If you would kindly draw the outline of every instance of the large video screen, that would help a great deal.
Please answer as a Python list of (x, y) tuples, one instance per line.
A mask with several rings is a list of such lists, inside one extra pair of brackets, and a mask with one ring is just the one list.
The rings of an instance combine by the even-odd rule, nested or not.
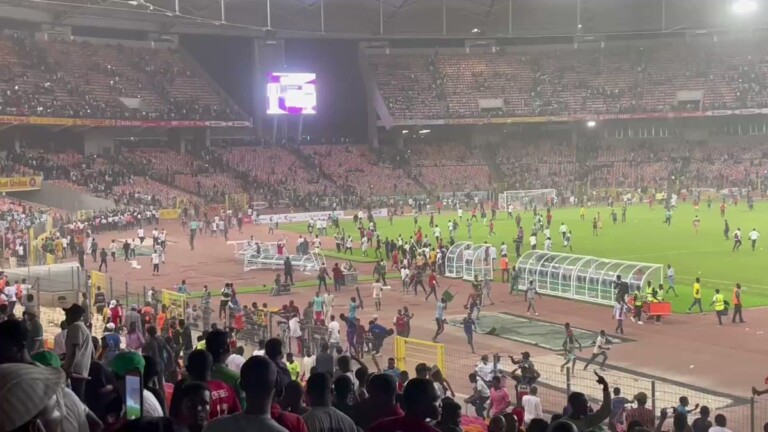
[(312, 73), (288, 73), (278, 72), (269, 74), (267, 86), (267, 96), (268, 100), (267, 113), (277, 115), (287, 114), (292, 115), (313, 114), (317, 114), (316, 74)]

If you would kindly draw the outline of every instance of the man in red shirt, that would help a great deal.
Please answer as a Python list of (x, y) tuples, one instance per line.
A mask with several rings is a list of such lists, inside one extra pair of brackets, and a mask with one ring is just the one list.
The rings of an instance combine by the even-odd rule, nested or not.
[(437, 280), (437, 276), (435, 270), (433, 270), (430, 274), (428, 279), (429, 291), (425, 299), (427, 302), (430, 296), (434, 296), (437, 302), (439, 300), (436, 294), (436, 291), (439, 286)]
[(186, 370), (191, 380), (202, 382), (206, 383), (211, 393), (211, 398), (209, 420), (241, 412), (241, 408), (239, 398), (236, 394), (234, 389), (222, 381), (211, 379), (211, 372), (213, 365), (213, 360), (211, 354), (204, 350), (198, 349), (191, 352), (188, 356)]
[(337, 261), (333, 266), (331, 271), (334, 283), (334, 287), (335, 291), (341, 291), (342, 284), (344, 279), (342, 271)]
[(394, 320), (395, 329), (398, 336), (404, 336), (406, 332), (407, 328), (407, 323), (406, 318), (403, 314), (401, 309), (398, 309), (397, 314)]
[(435, 419), (439, 418), (439, 409), (437, 405), (439, 400), (439, 396), (433, 384), (429, 379), (421, 378), (413, 378), (405, 386), (402, 398), (401, 405), (404, 411), (404, 415), (381, 420), (373, 424), (366, 432), (398, 432), (402, 431), (415, 432), (439, 432), (439, 430), (429, 425), (425, 419)]

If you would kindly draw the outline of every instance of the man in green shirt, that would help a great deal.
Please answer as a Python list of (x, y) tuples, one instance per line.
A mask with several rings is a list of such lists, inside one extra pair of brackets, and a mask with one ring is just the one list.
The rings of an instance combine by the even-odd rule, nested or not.
[(236, 372), (228, 368), (225, 363), (230, 354), (229, 341), (229, 334), (221, 329), (217, 329), (212, 331), (206, 336), (205, 343), (205, 348), (211, 355), (213, 359), (213, 366), (211, 375), (211, 379), (222, 381), (230, 386), (236, 393), (240, 402), (241, 407), (245, 407), (245, 396), (240, 387), (240, 375)]
[(293, 353), (290, 352), (286, 354), (286, 364), (292, 380), (299, 381), (300, 372), (300, 368), (299, 363), (295, 361), (293, 357)]

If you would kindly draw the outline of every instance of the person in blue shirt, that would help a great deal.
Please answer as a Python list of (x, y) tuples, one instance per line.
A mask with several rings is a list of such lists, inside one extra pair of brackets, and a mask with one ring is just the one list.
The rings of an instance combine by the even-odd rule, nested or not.
[(689, 403), (690, 405), (688, 398), (682, 395), (679, 399), (679, 404), (676, 408), (677, 413), (682, 413), (686, 415), (696, 412), (699, 408), (699, 404), (696, 404), (693, 409), (688, 409)]
[(369, 326), (368, 330), (370, 333), (373, 340), (373, 355), (378, 355), (385, 339), (390, 333), (388, 329), (382, 325), (378, 323), (376, 319), (369, 321)]
[(179, 294), (190, 295), (190, 293), (186, 285), (186, 281), (184, 280), (182, 280), (180, 285), (177, 288), (177, 290)]
[(355, 297), (352, 297), (349, 306), (349, 312), (348, 317), (353, 320), (357, 317), (356, 316), (357, 310), (359, 306)]
[(356, 318), (349, 316), (345, 316), (343, 313), (339, 315), (340, 320), (344, 321), (347, 326), (346, 332), (348, 345), (348, 351), (351, 353), (356, 352), (356, 347), (357, 323)]
[(399, 379), (401, 372), (396, 366), (395, 358), (391, 357), (387, 359), (387, 368), (382, 371), (384, 373), (390, 375), (395, 378), (396, 382)]
[(103, 362), (105, 366), (108, 366), (112, 359), (120, 350), (121, 342), (121, 338), (119, 334), (115, 332), (115, 323), (108, 323), (106, 326), (104, 335), (102, 338), (102, 344), (104, 351)]

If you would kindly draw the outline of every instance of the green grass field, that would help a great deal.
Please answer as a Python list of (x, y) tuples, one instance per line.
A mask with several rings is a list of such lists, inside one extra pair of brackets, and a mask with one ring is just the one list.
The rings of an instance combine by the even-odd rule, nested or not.
[[(697, 274), (702, 280), (704, 307), (708, 305), (716, 288), (722, 289), (728, 301), (736, 281), (742, 283), (744, 306), (749, 307), (768, 305), (768, 281), (763, 274), (768, 256), (768, 251), (763, 250), (763, 242), (768, 242), (768, 238), (758, 240), (756, 251), (752, 253), (747, 235), (753, 228), (768, 234), (768, 228), (764, 227), (768, 210), (768, 203), (756, 203), (754, 211), (749, 212), (744, 202), (737, 207), (729, 206), (726, 215), (731, 227), (731, 235), (739, 227), (742, 232), (743, 246), (739, 252), (732, 252), (733, 241), (723, 239), (723, 223), (716, 202), (709, 211), (704, 204), (700, 209), (701, 227), (697, 236), (693, 230), (692, 221), (696, 213), (691, 203), (684, 203), (674, 212), (671, 228), (663, 224), (664, 210), (656, 205), (651, 211), (646, 204), (628, 207), (627, 223), (622, 224), (618, 207), (619, 221), (615, 226), (610, 220), (610, 209), (604, 206), (587, 209), (587, 222), (580, 221), (577, 208), (558, 209), (553, 212), (552, 231), (554, 252), (567, 252), (559, 239), (558, 228), (563, 221), (573, 233), (573, 253), (621, 260), (662, 264), (671, 263), (676, 271), (678, 299), (668, 293), (664, 299), (671, 301), (676, 312), (685, 312), (692, 300), (691, 287)], [(478, 243), (488, 240), (498, 247), (502, 241), (509, 245), (510, 256), (514, 256), (513, 240), (516, 234), (514, 220), (508, 220), (506, 213), (499, 213), (495, 228), (496, 236), (489, 237), (488, 228), (479, 223), (473, 224), (473, 240)], [(401, 233), (406, 240), (415, 230), (412, 216), (396, 218), (391, 226), (383, 217), (377, 221), (383, 237), (395, 238)], [(592, 236), (591, 219), (600, 211), (604, 225), (597, 238)], [(447, 235), (447, 221), (457, 216), (451, 211), (434, 218), (441, 228), (443, 235)], [(351, 220), (343, 220), (342, 225), (355, 239), (355, 255), (360, 255), (358, 236)], [(528, 250), (527, 237), (533, 224), (532, 212), (522, 214), (526, 237), (522, 249)], [(306, 233), (306, 224), (281, 224), (281, 229)], [(467, 240), (466, 224), (461, 222), (455, 241)], [(428, 227), (429, 217), (422, 215), (417, 222), (427, 234), (432, 234)], [(539, 249), (543, 248), (543, 237), (539, 235)], [(325, 244), (324, 249), (332, 248), (333, 244)], [(373, 256), (373, 251), (369, 249), (369, 256)]]

